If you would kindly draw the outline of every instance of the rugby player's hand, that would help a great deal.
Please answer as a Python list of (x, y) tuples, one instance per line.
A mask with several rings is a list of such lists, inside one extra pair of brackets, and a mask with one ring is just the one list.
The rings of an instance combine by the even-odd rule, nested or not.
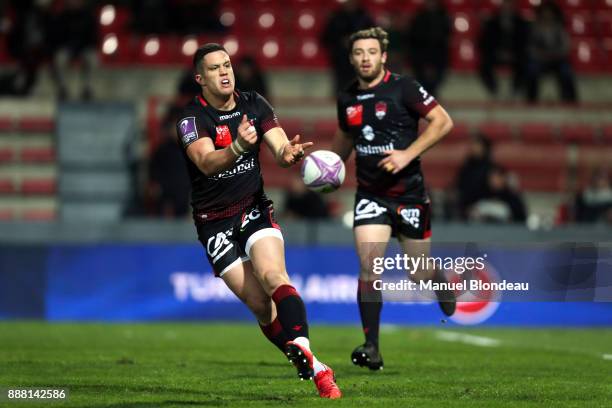
[(378, 167), (382, 168), (386, 171), (392, 174), (397, 174), (409, 164), (413, 159), (407, 150), (388, 150), (383, 152), (387, 156), (378, 163)]
[(300, 135), (296, 135), (294, 138), (284, 145), (282, 153), (282, 160), (287, 164), (292, 165), (297, 163), (302, 160), (305, 155), (305, 150), (311, 147), (315, 143), (311, 142), (299, 143)]
[(237, 140), (242, 148), (248, 150), (252, 148), (257, 142), (257, 133), (255, 128), (249, 121), (246, 114), (244, 114), (241, 122), (238, 128), (238, 136)]

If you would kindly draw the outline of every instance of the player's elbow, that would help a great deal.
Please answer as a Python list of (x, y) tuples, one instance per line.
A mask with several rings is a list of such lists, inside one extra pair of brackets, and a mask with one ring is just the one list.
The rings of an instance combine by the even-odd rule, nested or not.
[(443, 135), (447, 135), (453, 128), (454, 127), (454, 123), (451, 117), (447, 115), (446, 114), (442, 127), (442, 131)]

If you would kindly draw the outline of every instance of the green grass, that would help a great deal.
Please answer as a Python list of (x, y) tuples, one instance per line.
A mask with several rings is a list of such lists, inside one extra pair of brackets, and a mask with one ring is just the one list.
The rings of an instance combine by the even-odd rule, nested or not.
[[(612, 329), (602, 329), (523, 329), (389, 328), (381, 334), (382, 349), (386, 365), (384, 371), (372, 373), (349, 363), (349, 353), (361, 340), (361, 334), (355, 326), (332, 327), (315, 325), (311, 328), (311, 340), (318, 357), (335, 369), (344, 398), (336, 402), (317, 398), (313, 383), (298, 381), (295, 372), (278, 350), (268, 343), (254, 324), (194, 324), (174, 323), (146, 324), (53, 324), (37, 322), (0, 322), (0, 387), (67, 387), (70, 391), (69, 401), (54, 403), (12, 403), (0, 402), (0, 406), (35, 407), (144, 407), (283, 406), (287, 405), (307, 407), (327, 405), (351, 407), (359, 406), (412, 407), (546, 407), (553, 406), (612, 407), (612, 361), (603, 358), (603, 354), (612, 354)], [(500, 340), (498, 347), (481, 347), (465, 343), (440, 339), (440, 333), (449, 331)]]

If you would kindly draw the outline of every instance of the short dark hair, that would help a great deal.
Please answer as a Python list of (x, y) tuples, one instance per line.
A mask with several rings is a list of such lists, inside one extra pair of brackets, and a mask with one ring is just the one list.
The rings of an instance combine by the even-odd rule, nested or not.
[(221, 44), (215, 43), (208, 43), (199, 47), (196, 51), (193, 58), (193, 66), (196, 72), (201, 73), (202, 69), (202, 62), (205, 55), (212, 52), (219, 51), (223, 51), (227, 53), (227, 51)]
[(352, 52), (352, 48), (355, 41), (362, 39), (374, 39), (378, 40), (381, 49), (381, 53), (386, 52), (388, 47), (389, 42), (388, 37), (388, 33), (380, 27), (377, 26), (355, 32), (350, 36), (349, 41), (349, 52)]

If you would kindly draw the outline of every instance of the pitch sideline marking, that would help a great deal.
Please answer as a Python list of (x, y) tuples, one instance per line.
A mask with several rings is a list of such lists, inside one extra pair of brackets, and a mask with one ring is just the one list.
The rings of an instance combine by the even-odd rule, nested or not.
[(448, 331), (441, 331), (437, 332), (436, 336), (439, 340), (455, 342), (459, 342), (476, 346), (483, 347), (496, 347), (500, 345), (501, 341), (497, 339), (486, 337), (454, 332)]

